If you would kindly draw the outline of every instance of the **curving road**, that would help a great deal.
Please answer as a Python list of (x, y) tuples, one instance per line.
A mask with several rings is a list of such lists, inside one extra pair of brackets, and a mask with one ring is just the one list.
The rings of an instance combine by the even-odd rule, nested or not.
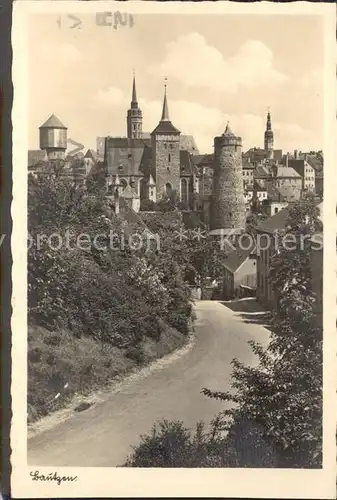
[(140, 380), (136, 380), (118, 393), (112, 395), (104, 402), (72, 417), (52, 429), (32, 438), (28, 443), (28, 465), (105, 467), (121, 465), (131, 450), (130, 446), (139, 442), (139, 435), (149, 431), (154, 421), (163, 418), (181, 420), (189, 427), (194, 426), (199, 419), (209, 422), (214, 415), (224, 407), (223, 403), (204, 397), (200, 392), (203, 387), (222, 390), (229, 388), (231, 368), (230, 362), (235, 356), (246, 363), (254, 363), (254, 357), (246, 341), (254, 339), (266, 344), (268, 337), (268, 330), (261, 325), (254, 312), (246, 313), (243, 309), (257, 310), (252, 300), (234, 303), (236, 312), (221, 303), (213, 301), (200, 301), (196, 303), (196, 341), (191, 350), (162, 369)]

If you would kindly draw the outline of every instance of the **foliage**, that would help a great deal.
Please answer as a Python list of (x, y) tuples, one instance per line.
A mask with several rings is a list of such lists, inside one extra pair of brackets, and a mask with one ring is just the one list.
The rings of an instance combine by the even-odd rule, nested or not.
[(184, 426), (182, 422), (178, 421), (170, 421), (164, 420), (154, 425), (149, 434), (141, 436), (141, 443), (136, 447), (123, 466), (128, 467), (224, 467), (236, 466), (235, 457), (232, 450), (229, 450), (223, 437), (219, 435), (216, 423), (214, 423), (208, 432), (202, 422), (198, 423), (194, 432)]
[[(232, 387), (233, 391), (223, 392), (204, 389), (204, 395), (235, 405), (222, 411), (222, 428), (229, 431), (243, 418), (263, 429), (263, 437), (274, 451), (278, 467), (320, 467), (322, 458), (321, 450), (322, 446), (322, 333), (315, 320), (313, 299), (310, 292), (310, 272), (309, 249), (305, 245), (304, 250), (297, 248), (293, 251), (282, 249), (272, 257), (271, 283), (281, 294), (280, 306), (277, 312), (273, 313), (271, 323), (271, 336), (269, 346), (265, 348), (255, 342), (249, 342), (259, 364), (255, 367), (246, 366), (236, 359), (233, 360)], [(309, 235), (322, 227), (317, 217), (316, 205), (311, 197), (307, 196), (290, 209), (286, 231), (295, 235)]]
[(270, 267), (269, 278), (271, 284), (276, 293), (279, 298), (279, 307), (285, 309), (291, 309), (294, 313), (301, 313), (303, 308), (310, 308), (314, 300), (311, 288), (311, 259), (310, 238), (314, 233), (322, 231), (322, 224), (319, 218), (319, 210), (314, 197), (311, 193), (307, 193), (300, 201), (296, 203), (290, 208), (285, 230), (279, 232), (277, 236), (276, 248), (273, 255)]

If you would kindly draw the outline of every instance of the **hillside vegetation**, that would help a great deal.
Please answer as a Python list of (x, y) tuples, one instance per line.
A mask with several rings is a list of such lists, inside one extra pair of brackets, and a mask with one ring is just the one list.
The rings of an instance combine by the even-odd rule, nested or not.
[[(165, 354), (183, 345), (190, 331), (192, 314), (189, 289), (184, 280), (183, 271), (169, 245), (162, 250), (146, 246), (135, 251), (121, 237), (129, 233), (142, 234), (144, 227), (135, 223), (126, 224), (122, 217), (116, 216), (107, 205), (100, 184), (89, 178), (90, 185), (77, 185), (60, 176), (54, 168), (48, 173), (29, 179), (28, 228), (29, 232), (28, 271), (28, 312), (29, 334), (28, 419), (32, 421), (65, 404), (74, 393), (86, 394), (136, 367)], [(161, 237), (170, 239), (170, 231), (163, 227)], [(57, 392), (61, 392), (61, 397), (54, 399)]]

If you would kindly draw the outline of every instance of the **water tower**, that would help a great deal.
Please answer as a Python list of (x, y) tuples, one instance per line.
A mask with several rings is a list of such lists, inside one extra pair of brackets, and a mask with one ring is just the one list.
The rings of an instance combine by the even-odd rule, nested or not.
[(51, 115), (49, 119), (39, 128), (40, 134), (40, 149), (47, 151), (48, 160), (65, 159), (65, 152), (67, 148), (67, 128), (62, 123), (55, 115)]

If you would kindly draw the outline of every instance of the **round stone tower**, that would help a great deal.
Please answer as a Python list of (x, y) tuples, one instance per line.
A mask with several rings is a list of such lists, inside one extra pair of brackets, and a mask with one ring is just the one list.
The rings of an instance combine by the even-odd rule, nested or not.
[(66, 128), (54, 114), (39, 128), (40, 134), (40, 149), (46, 151), (48, 156), (49, 160), (61, 159), (65, 159), (65, 152), (67, 148), (67, 126)]
[(239, 233), (244, 231), (246, 215), (243, 182), (242, 157), (242, 138), (234, 135), (227, 124), (224, 134), (214, 139), (214, 162), (213, 191), (211, 213), (211, 230), (224, 230), (229, 233), (232, 232)]

